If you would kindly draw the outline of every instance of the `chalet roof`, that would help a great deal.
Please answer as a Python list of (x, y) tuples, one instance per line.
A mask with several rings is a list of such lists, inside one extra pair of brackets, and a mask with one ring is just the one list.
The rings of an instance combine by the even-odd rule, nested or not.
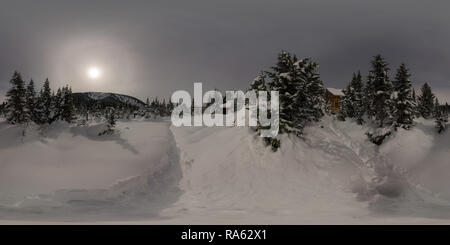
[(332, 95), (339, 96), (344, 96), (344, 93), (342, 89), (328, 88), (327, 89)]

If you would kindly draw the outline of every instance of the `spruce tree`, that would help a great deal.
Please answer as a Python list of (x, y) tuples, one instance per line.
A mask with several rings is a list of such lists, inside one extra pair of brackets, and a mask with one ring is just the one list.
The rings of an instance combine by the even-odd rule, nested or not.
[(68, 86), (63, 87), (62, 92), (61, 105), (60, 103), (61, 113), (61, 120), (63, 120), (69, 123), (73, 122), (75, 118), (74, 106), (73, 101), (72, 93), (72, 89), (67, 85)]
[(414, 111), (414, 117), (416, 117), (416, 118), (421, 116), (419, 110), (419, 104), (418, 99), (416, 93), (416, 89), (414, 88), (412, 88), (412, 96), (414, 104), (415, 105), (413, 109)]
[(304, 126), (310, 122), (316, 121), (323, 116), (324, 94), (324, 88), (317, 72), (318, 65), (308, 59), (299, 60), (287, 52), (282, 51), (279, 55), (277, 65), (273, 67), (271, 72), (265, 72), (272, 81), (269, 84), (270, 90), (279, 91), (280, 113), (280, 122), (279, 127), (280, 133), (292, 133), (298, 135), (302, 135)]
[(364, 88), (364, 107), (366, 111), (367, 115), (369, 119), (373, 119), (375, 116), (376, 112), (375, 105), (374, 100), (375, 102), (375, 94), (376, 92), (374, 86), (373, 80), (373, 76), (369, 73), (369, 74), (366, 79), (366, 84)]
[[(267, 75), (262, 72), (262, 73), (255, 78), (250, 84), (250, 86), (248, 90), (253, 91), (256, 93), (257, 98), (259, 98), (259, 91), (264, 91), (268, 92), (266, 80)], [(254, 130), (258, 131), (262, 129), (267, 129), (271, 127), (269, 126), (265, 127), (260, 124), (260, 123), (258, 119), (256, 129)], [(269, 139), (265, 139), (265, 140), (267, 144), (271, 144), (271, 139), (267, 138)], [(269, 101), (270, 97), (270, 94), (268, 93), (267, 94), (267, 98)], [(270, 111), (267, 112), (268, 117), (270, 117)], [(226, 104), (226, 99), (228, 98), (224, 98), (224, 104)]]
[(26, 94), (25, 84), (22, 78), (20, 73), (16, 71), (13, 75), (11, 81), (10, 79), (11, 86), (10, 90), (6, 93), (7, 101), (7, 119), (9, 123), (14, 124), (22, 124), (26, 123), (29, 119), (26, 110), (26, 98), (25, 94)]
[(362, 79), (360, 72), (356, 74), (354, 73), (351, 81), (348, 85), (344, 92), (344, 97), (341, 103), (341, 108), (339, 118), (345, 120), (345, 117), (355, 118), (358, 124), (362, 125), (364, 121), (363, 118), (365, 112), (364, 99)]
[(365, 107), (364, 104), (364, 90), (363, 92), (364, 87), (363, 85), (361, 73), (358, 71), (355, 82), (353, 83), (352, 88), (354, 91), (354, 96), (353, 100), (354, 112), (355, 113), (354, 117), (359, 125), (362, 125), (364, 122)]
[(423, 118), (428, 119), (432, 117), (433, 115), (434, 108), (435, 96), (432, 91), (431, 87), (426, 83), (422, 86), (421, 91), (421, 93), (418, 98), (418, 109), (420, 114)]
[(250, 84), (249, 90), (254, 90), (255, 92), (262, 91), (267, 91), (266, 76), (263, 72), (262, 74), (257, 76)]
[(392, 85), (389, 79), (388, 74), (389, 70), (387, 62), (378, 54), (371, 63), (372, 67), (370, 73), (373, 78), (374, 99), (373, 104), (373, 108), (375, 116), (375, 122), (381, 127), (385, 126), (385, 124), (389, 123), (392, 118), (391, 110), (393, 109), (393, 104), (391, 99), (392, 91)]
[(447, 129), (448, 125), (447, 126), (449, 116), (447, 110), (443, 108), (445, 107), (440, 106), (438, 99), (436, 99), (435, 102), (434, 116), (437, 130), (439, 134), (443, 132)]
[[(324, 96), (325, 90), (318, 74), (318, 65), (309, 59), (298, 60), (296, 56), (293, 56), (287, 52), (283, 51), (278, 56), (277, 64), (273, 67), (271, 71), (264, 72), (271, 81), (267, 84), (267, 89), (273, 91), (279, 91), (279, 134), (290, 133), (299, 136), (303, 134), (303, 130), (306, 125), (311, 122), (317, 121), (323, 116)], [(275, 151), (280, 145), (280, 141), (275, 138), (265, 138), (266, 143), (270, 144)], [(258, 88), (263, 89), (262, 80), (252, 84), (250, 88)]]
[(347, 86), (345, 90), (343, 91), (344, 95), (343, 99), (340, 102), (340, 108), (339, 112), (338, 117), (341, 121), (345, 121), (345, 118), (348, 117), (353, 118), (355, 114), (352, 101), (353, 101), (354, 95), (352, 87), (352, 85), (356, 79), (356, 74), (354, 73), (351, 81)]
[(46, 79), (44, 83), (43, 87), (40, 92), (40, 94), (38, 99), (39, 119), (39, 120), (41, 124), (50, 123), (52, 122), (52, 108), (53, 102), (52, 93), (50, 88), (50, 84), (48, 79)]
[(405, 64), (400, 64), (402, 65), (398, 68), (394, 83), (394, 95), (395, 93), (394, 102), (394, 110), (393, 114), (396, 126), (401, 127), (405, 129), (409, 129), (412, 127), (414, 118), (416, 104), (413, 97), (412, 85), (410, 79), (410, 75), (408, 70)]
[(34, 86), (34, 81), (31, 79), (26, 88), (25, 98), (26, 102), (26, 106), (25, 106), (28, 119), (36, 123), (38, 123), (38, 118), (36, 110), (37, 103), (36, 98), (36, 94)]
[(65, 92), (64, 89), (65, 89), (64, 87), (61, 89), (62, 88), (58, 88), (57, 93), (52, 95), (52, 99), (51, 112), (52, 110), (51, 116), (52, 114), (50, 121), (52, 122), (58, 120), (62, 120), (63, 102), (63, 93)]

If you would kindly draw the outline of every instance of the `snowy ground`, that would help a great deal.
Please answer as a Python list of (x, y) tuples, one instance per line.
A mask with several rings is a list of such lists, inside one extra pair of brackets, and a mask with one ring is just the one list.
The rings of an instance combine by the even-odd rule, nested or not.
[(82, 221), (92, 221), (152, 218), (157, 216), (159, 210), (175, 200), (179, 194), (177, 184), (181, 176), (175, 144), (167, 122), (146, 122), (132, 121), (127, 123), (119, 122), (117, 127), (120, 133), (108, 136), (97, 136), (104, 128), (104, 124), (95, 124), (88, 126), (71, 126), (61, 123), (52, 126), (39, 136), (37, 129), (29, 129), (25, 138), (21, 138), (21, 130), (3, 123), (0, 127), (0, 134), (2, 138), (0, 145), (0, 219)]
[(436, 135), (432, 121), (418, 120), (416, 128), (408, 132), (400, 130), (380, 148), (367, 141), (364, 134), (368, 129), (349, 122), (340, 122), (326, 116), (320, 123), (306, 129), (305, 139), (283, 137), (281, 150), (273, 154), (249, 128), (170, 128), (168, 122), (131, 121), (118, 123), (119, 135), (97, 137), (103, 125), (71, 126), (59, 124), (47, 129), (45, 135), (39, 135), (35, 129), (28, 130), (26, 138), (21, 138), (21, 130), (0, 122), (0, 219), (0, 223), (61, 223), (192, 224), (450, 224), (450, 161), (450, 134)]

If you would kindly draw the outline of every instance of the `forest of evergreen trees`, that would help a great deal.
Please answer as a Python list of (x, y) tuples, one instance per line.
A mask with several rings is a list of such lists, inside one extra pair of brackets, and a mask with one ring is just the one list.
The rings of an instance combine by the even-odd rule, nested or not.
[[(352, 79), (344, 91), (345, 95), (340, 104), (340, 112), (338, 116), (339, 120), (354, 119), (359, 125), (368, 124), (379, 130), (367, 134), (370, 140), (376, 144), (381, 144), (386, 137), (399, 128), (410, 130), (414, 125), (414, 119), (420, 117), (435, 120), (438, 132), (442, 133), (448, 125), (449, 104), (441, 105), (430, 87), (426, 82), (422, 87), (418, 97), (410, 79), (411, 74), (405, 64), (400, 65), (393, 79), (389, 77), (390, 67), (383, 57), (376, 55), (371, 62), (371, 69), (364, 81), (360, 72), (354, 73)], [(287, 52), (280, 52), (276, 65), (269, 71), (265, 71), (250, 84), (250, 90), (267, 91), (274, 90), (280, 93), (280, 134), (291, 133), (301, 136), (303, 132), (303, 128), (309, 123), (318, 121), (327, 109), (327, 103), (325, 103), (325, 89), (318, 73), (318, 65), (308, 59), (301, 60)], [(280, 139), (265, 138), (265, 142), (275, 150), (280, 146)]]
[[(370, 63), (371, 67), (365, 79), (358, 70), (344, 90), (344, 96), (340, 103), (339, 121), (352, 120), (361, 125), (368, 124), (375, 131), (366, 133), (374, 144), (381, 144), (385, 138), (399, 128), (408, 130), (414, 127), (414, 119), (420, 117), (427, 119), (434, 119), (438, 133), (442, 133), (448, 126), (448, 119), (450, 108), (448, 104), (441, 105), (429, 85), (425, 83), (417, 94), (410, 79), (411, 75), (405, 64), (401, 64), (397, 69), (393, 78), (389, 76), (390, 67), (383, 57), (376, 55)], [(157, 98), (150, 102), (148, 98), (145, 105), (141, 108), (127, 104), (112, 104), (96, 102), (84, 103), (74, 100), (70, 86), (61, 87), (55, 92), (51, 90), (48, 78), (38, 94), (36, 93), (33, 80), (26, 84), (19, 73), (15, 72), (10, 80), (11, 86), (6, 95), (7, 100), (0, 107), (0, 112), (11, 124), (26, 125), (31, 122), (40, 125), (50, 124), (56, 121), (60, 120), (72, 123), (77, 119), (87, 122), (92, 117), (104, 119), (113, 126), (118, 118), (129, 119), (137, 116), (151, 118), (170, 116), (175, 105)], [(325, 98), (325, 89), (318, 73), (318, 64), (309, 59), (299, 59), (294, 55), (283, 51), (278, 56), (277, 63), (268, 71), (263, 71), (250, 85), (250, 90), (265, 91), (279, 91), (280, 98), (280, 119), (279, 124), (280, 134), (291, 134), (302, 137), (304, 127), (311, 123), (316, 122), (327, 112), (328, 105)], [(264, 138), (265, 142), (275, 150), (279, 148), (281, 143), (278, 138)], [(258, 126), (255, 130), (261, 130), (263, 126)]]
[(57, 90), (56, 92), (51, 90), (49, 81), (47, 78), (39, 92), (36, 92), (33, 79), (29, 83), (25, 83), (20, 73), (15, 71), (10, 81), (11, 86), (6, 95), (6, 101), (0, 105), (0, 116), (5, 117), (10, 124), (25, 126), (30, 123), (34, 123), (38, 125), (49, 125), (56, 121), (60, 120), (70, 123), (78, 122), (85, 123), (92, 118), (97, 118), (105, 120), (109, 126), (115, 126), (115, 119), (127, 119), (139, 117), (153, 118), (170, 116), (172, 110), (174, 106), (172, 103), (160, 102), (157, 98), (150, 103), (147, 98), (147, 104), (142, 108), (134, 105), (100, 101), (88, 101), (74, 100), (71, 87), (67, 85)]

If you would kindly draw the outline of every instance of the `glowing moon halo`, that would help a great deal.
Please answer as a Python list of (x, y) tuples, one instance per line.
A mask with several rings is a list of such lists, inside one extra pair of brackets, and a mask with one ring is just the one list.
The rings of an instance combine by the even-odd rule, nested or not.
[(100, 69), (96, 67), (92, 67), (88, 69), (88, 76), (92, 79), (96, 79), (100, 78), (101, 74), (102, 73)]

